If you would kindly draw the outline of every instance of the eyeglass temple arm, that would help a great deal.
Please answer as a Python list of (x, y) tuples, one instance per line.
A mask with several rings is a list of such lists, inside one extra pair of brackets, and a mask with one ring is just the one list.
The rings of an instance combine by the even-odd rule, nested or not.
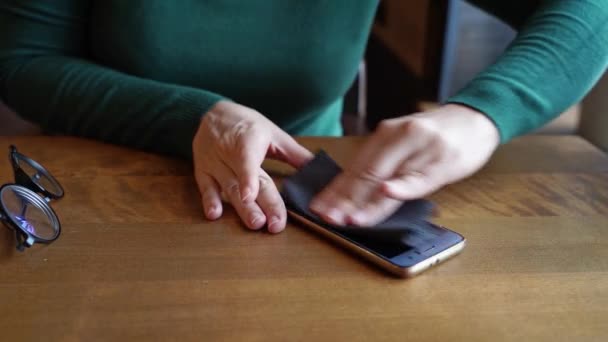
[(17, 169), (21, 168), (19, 167), (16, 155), (18, 153), (17, 149), (15, 145), (10, 145), (9, 148), (9, 160), (13, 168), (14, 172), (17, 172)]
[(34, 242), (34, 238), (26, 234), (20, 233), (20, 232), (16, 230), (15, 232), (16, 238), (16, 249), (21, 252), (25, 251), (25, 247), (29, 247), (28, 248), (32, 246)]

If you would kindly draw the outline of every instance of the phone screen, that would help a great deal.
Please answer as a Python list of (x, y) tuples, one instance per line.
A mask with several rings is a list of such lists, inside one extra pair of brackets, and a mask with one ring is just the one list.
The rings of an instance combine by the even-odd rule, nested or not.
[(440, 237), (450, 231), (427, 222), (412, 224), (412, 227), (408, 227), (400, 239), (391, 239), (373, 238), (368, 235), (361, 235), (354, 232), (350, 232), (342, 230), (340, 231), (325, 226), (326, 229), (329, 229), (340, 235), (352, 241), (389, 259), (407, 252), (414, 250), (424, 251), (428, 248), (433, 246), (443, 239)]

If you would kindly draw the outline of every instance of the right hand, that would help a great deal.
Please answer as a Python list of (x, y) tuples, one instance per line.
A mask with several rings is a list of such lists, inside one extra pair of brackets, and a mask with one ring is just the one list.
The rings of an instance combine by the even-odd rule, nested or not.
[(283, 161), (297, 168), (301, 167), (313, 157), (312, 153), (298, 143), (289, 135), (257, 111), (232, 102), (220, 101), (204, 115), (193, 141), (193, 156), (195, 177), (201, 194), (205, 216), (212, 221), (221, 217), (223, 210), (222, 197), (234, 207), (239, 216), (248, 228), (256, 230), (267, 224), (269, 232), (278, 233), (285, 228), (287, 216), (284, 203), (272, 179), (260, 166), (266, 157)]

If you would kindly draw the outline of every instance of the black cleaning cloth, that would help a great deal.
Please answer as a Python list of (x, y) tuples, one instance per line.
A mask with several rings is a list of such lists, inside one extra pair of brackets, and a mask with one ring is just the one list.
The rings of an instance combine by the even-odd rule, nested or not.
[(335, 226), (327, 223), (309, 210), (309, 205), (314, 196), (330, 183), (332, 179), (341, 172), (341, 168), (323, 151), (319, 151), (313, 160), (308, 163), (296, 173), (286, 179), (283, 184), (282, 195), (288, 209), (314, 222), (337, 231), (374, 239), (389, 240), (401, 239), (413, 229), (417, 229), (421, 224), (425, 225), (426, 221), (433, 209), (433, 204), (429, 201), (420, 199), (406, 202), (389, 218), (375, 226), (371, 227), (345, 226)]

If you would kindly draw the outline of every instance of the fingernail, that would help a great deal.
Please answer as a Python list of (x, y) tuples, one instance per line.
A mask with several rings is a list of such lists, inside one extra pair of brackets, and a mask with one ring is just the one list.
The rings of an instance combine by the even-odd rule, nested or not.
[(268, 227), (269, 231), (274, 232), (278, 230), (278, 225), (280, 222), (280, 220), (278, 216), (273, 216), (269, 219), (268, 223)]
[(275, 225), (276, 224), (280, 222), (280, 220), (278, 216), (272, 216), (269, 221), (269, 226)]
[(360, 212), (357, 212), (349, 216), (349, 223), (358, 226), (363, 224), (363, 221), (364, 223), (366, 219), (366, 215), (364, 213)]
[(256, 227), (261, 224), (263, 220), (263, 216), (258, 214), (252, 214), (250, 217), (250, 223), (254, 226)]
[(342, 224), (342, 214), (338, 209), (334, 208), (330, 208), (327, 212), (327, 217), (334, 223), (338, 224)]
[(207, 210), (207, 215), (209, 216), (213, 216), (215, 213), (217, 209), (217, 207), (215, 206), (210, 206)]

